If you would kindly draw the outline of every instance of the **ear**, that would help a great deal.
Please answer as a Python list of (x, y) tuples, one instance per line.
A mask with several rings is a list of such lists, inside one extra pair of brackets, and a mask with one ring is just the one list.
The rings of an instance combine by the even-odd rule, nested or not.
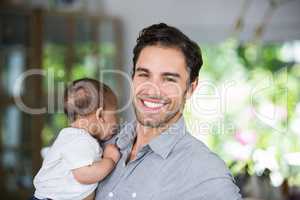
[(190, 84), (189, 85), (187, 91), (186, 99), (190, 99), (192, 95), (196, 89), (196, 88), (198, 84), (198, 79), (197, 79)]
[(96, 119), (101, 122), (104, 122), (103, 115), (103, 108), (101, 107), (97, 109), (96, 112)]

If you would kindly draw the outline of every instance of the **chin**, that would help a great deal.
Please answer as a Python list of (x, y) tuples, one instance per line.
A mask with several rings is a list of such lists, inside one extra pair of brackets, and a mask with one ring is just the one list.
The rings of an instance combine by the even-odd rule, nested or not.
[(157, 118), (159, 119), (148, 118), (145, 116), (137, 115), (137, 119), (140, 124), (146, 127), (153, 128), (157, 128), (166, 126), (171, 121), (176, 118), (177, 118), (177, 115), (175, 114), (172, 115), (159, 117)]
[(163, 123), (159, 121), (147, 120), (142, 120), (144, 121), (139, 121), (140, 123), (141, 124), (146, 127), (153, 128), (157, 128), (161, 126), (162, 124)]

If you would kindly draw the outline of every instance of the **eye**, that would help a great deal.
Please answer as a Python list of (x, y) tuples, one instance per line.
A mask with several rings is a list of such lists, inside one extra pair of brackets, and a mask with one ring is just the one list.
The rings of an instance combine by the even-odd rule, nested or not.
[(163, 80), (170, 82), (177, 82), (176, 79), (169, 77), (167, 77)]
[(148, 74), (144, 73), (140, 73), (136, 75), (139, 77), (148, 77)]

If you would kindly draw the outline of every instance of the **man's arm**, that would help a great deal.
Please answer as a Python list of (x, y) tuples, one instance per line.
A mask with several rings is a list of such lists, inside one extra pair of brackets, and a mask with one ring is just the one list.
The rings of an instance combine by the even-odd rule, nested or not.
[(184, 164), (178, 164), (173, 176), (168, 179), (166, 179), (161, 190), (155, 199), (164, 200), (171, 199), (178, 200), (182, 199), (187, 200), (241, 200), (242, 198), (239, 192), (239, 188), (235, 184), (234, 179), (223, 161), (215, 154), (209, 151), (197, 152), (200, 150), (196, 148), (195, 152), (189, 153), (189, 156), (185, 157), (180, 163)]
[(183, 195), (185, 200), (242, 200), (240, 189), (236, 185), (234, 179), (229, 170), (226, 166), (225, 162), (219, 158), (215, 153), (209, 153), (204, 155), (203, 159), (195, 160), (191, 161), (191, 166), (188, 170), (187, 174), (190, 174), (187, 177), (186, 182), (191, 181), (190, 184), (186, 184), (187, 186), (185, 191)]
[[(153, 199), (158, 200), (170, 200), (168, 199), (177, 200), (183, 200), (181, 199), (188, 200), (243, 200), (239, 192), (239, 188), (235, 185), (232, 178), (228, 176), (229, 177), (216, 177), (202, 181), (196, 181), (197, 177), (185, 179), (183, 178), (180, 180), (182, 181), (175, 184), (170, 183), (163, 188), (157, 193)], [(177, 181), (172, 181), (175, 182)]]
[[(226, 166), (223, 160), (219, 159), (219, 158), (216, 154), (210, 153), (205, 155), (203, 159), (199, 160), (194, 160), (191, 162), (191, 166), (188, 170), (187, 174), (189, 174), (186, 179), (187, 185), (186, 189), (183, 195), (185, 200), (242, 200), (240, 189), (236, 185), (234, 179), (231, 174), (229, 170)], [(190, 184), (187, 183), (191, 180)]]
[(190, 192), (190, 194), (187, 193), (184, 195), (186, 200), (200, 200), (198, 199), (205, 200), (242, 200), (242, 198), (239, 192), (240, 191), (239, 189), (230, 178), (215, 178), (206, 181), (202, 183), (195, 188)]

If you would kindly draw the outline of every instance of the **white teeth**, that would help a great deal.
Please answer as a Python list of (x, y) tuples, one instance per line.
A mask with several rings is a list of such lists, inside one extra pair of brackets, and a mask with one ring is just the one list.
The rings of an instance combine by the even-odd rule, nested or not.
[(146, 101), (144, 101), (144, 105), (150, 108), (158, 108), (163, 106), (163, 104), (161, 103), (157, 103)]

